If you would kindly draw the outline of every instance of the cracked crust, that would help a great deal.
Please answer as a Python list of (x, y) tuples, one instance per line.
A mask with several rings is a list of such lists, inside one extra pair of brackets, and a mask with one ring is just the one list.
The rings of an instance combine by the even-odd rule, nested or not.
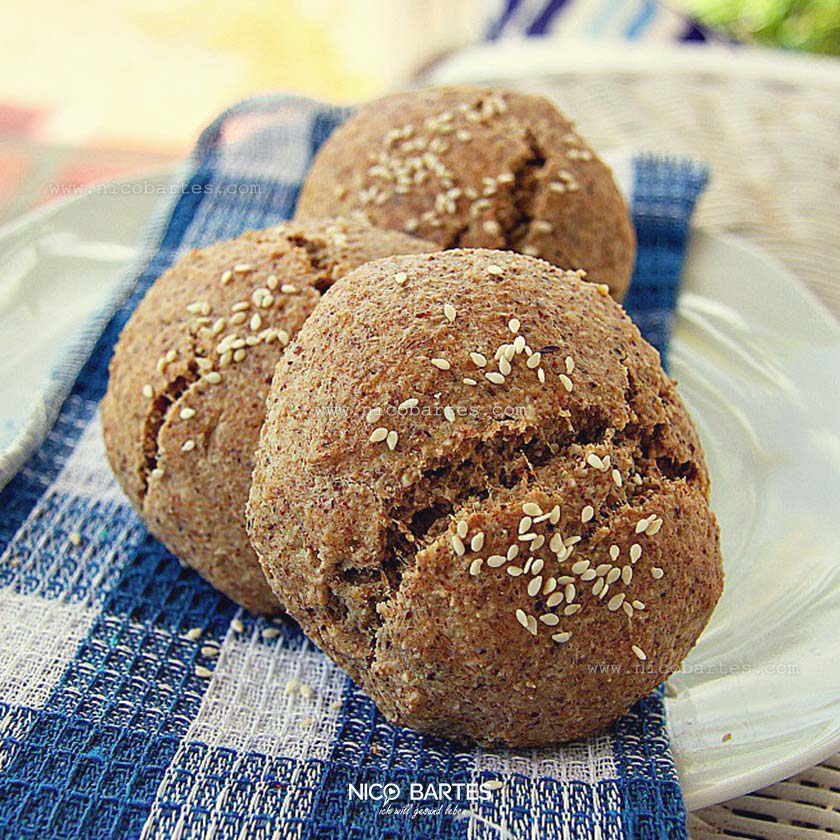
[(519, 251), (568, 269), (585, 269), (592, 282), (608, 284), (615, 299), (622, 299), (629, 284), (635, 260), (635, 238), (627, 210), (608, 168), (576, 133), (574, 126), (548, 100), (535, 96), (476, 88), (438, 88), (391, 95), (365, 106), (338, 128), (320, 149), (304, 183), (297, 209), (297, 217), (337, 214), (361, 216), (375, 226), (409, 232), (447, 248), (489, 248)]
[[(276, 614), (281, 608), (267, 584), (246, 535), (244, 511), (253, 459), (274, 367), (290, 337), (294, 335), (336, 278), (367, 261), (396, 253), (417, 253), (435, 248), (411, 237), (338, 220), (319, 220), (246, 233), (236, 239), (190, 252), (156, 281), (123, 330), (111, 361), (109, 388), (101, 406), (106, 451), (119, 482), (151, 532), (177, 556), (238, 603), (257, 613)], [(219, 352), (220, 342), (235, 332), (245, 346), (229, 350), (229, 360)], [(234, 307), (245, 314), (237, 319)]]
[[(539, 260), (499, 251), (459, 250), (371, 262), (335, 284), (278, 364), (257, 455), (247, 514), (250, 537), (273, 589), (310, 636), (397, 722), (458, 739), (524, 746), (577, 738), (609, 723), (677, 668), (705, 625), (722, 590), (717, 524), (708, 506), (709, 479), (695, 430), (659, 358), (606, 290)], [(513, 342), (512, 317), (528, 342), (502, 385), (481, 375), (497, 366), (494, 349)], [(526, 524), (527, 554), (519, 531), (529, 502), (550, 516)], [(397, 432), (396, 447), (369, 439), (378, 426)], [(488, 367), (479, 369), (470, 358), (472, 351), (486, 355)], [(606, 597), (594, 591), (600, 577), (611, 583)], [(541, 352), (540, 364), (528, 368), (528, 350)], [(516, 616), (532, 617), (536, 636)], [(608, 608), (623, 591), (628, 605)], [(446, 405), (461, 410), (451, 421), (444, 412)], [(417, 406), (395, 411), (407, 399), (418, 399)], [(518, 544), (520, 555), (507, 560), (509, 546)], [(441, 370), (431, 359), (449, 360), (449, 370)], [(447, 303), (455, 308), (454, 322), (443, 313)], [(536, 594), (529, 593), (536, 575), (542, 577)]]

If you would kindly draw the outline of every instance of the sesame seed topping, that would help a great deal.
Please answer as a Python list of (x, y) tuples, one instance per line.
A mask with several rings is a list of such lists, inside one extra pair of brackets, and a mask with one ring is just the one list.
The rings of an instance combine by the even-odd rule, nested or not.
[(581, 512), (581, 522), (585, 524), (594, 518), (594, 509), (592, 505), (585, 505)]
[(503, 356), (499, 361), (499, 369), (500, 373), (504, 376), (508, 376), (512, 371), (511, 365), (508, 359)]
[(534, 561), (531, 567), (531, 573), (536, 575), (542, 571), (544, 567), (544, 561), (541, 557), (534, 560)]
[(517, 577), (523, 574), (523, 569), (519, 567), (515, 566), (508, 566), (506, 570), (508, 574), (512, 577)]
[(640, 534), (645, 532), (653, 519), (653, 516), (640, 519), (637, 523), (635, 527), (635, 533)]
[(613, 482), (617, 487), (621, 488), (623, 483), (622, 477), (620, 471), (616, 468), (614, 468), (611, 473)]
[(262, 634), (263, 638), (267, 640), (271, 640), (278, 637), (281, 632), (278, 628), (274, 627), (267, 627), (262, 630)]
[(625, 594), (622, 592), (614, 596), (609, 600), (607, 605), (608, 609), (613, 612), (620, 609), (625, 599)]
[(466, 538), (468, 531), (468, 524), (464, 519), (458, 522), (456, 528), (456, 532), (462, 539)]
[(567, 392), (571, 393), (573, 389), (573, 384), (571, 379), (565, 374), (560, 374), (559, 379), (564, 388)]
[(536, 532), (530, 532), (524, 533), (519, 535), (519, 540), (523, 542), (531, 542), (532, 540), (536, 540), (537, 536)]
[(141, 391), (143, 396), (147, 398), (153, 398), (153, 387), (149, 384), (144, 384)]
[(540, 516), (543, 512), (541, 507), (537, 504), (533, 502), (527, 502), (522, 505), (522, 512), (527, 515), (531, 517)]
[(281, 292), (285, 294), (293, 295), (298, 293), (299, 289), (295, 286), (291, 284), (282, 284), (280, 288)]
[(164, 474), (164, 470), (160, 467), (155, 467), (150, 473), (150, 478), (158, 480), (162, 478)]
[(535, 617), (531, 615), (527, 617), (527, 629), (533, 636), (537, 636), (537, 622)]
[(314, 690), (307, 684), (304, 683), (300, 685), (299, 691), (300, 695), (307, 699), (312, 699), (314, 696)]
[(291, 678), (286, 682), (285, 689), (285, 693), (289, 695), (296, 693), (298, 689), (299, 685), (299, 681), (295, 678)]
[(466, 553), (466, 548), (463, 541), (461, 537), (457, 533), (451, 536), (451, 541), (453, 549), (458, 556), (462, 556)]
[(552, 608), (564, 602), (565, 596), (563, 592), (558, 591), (549, 595), (549, 596), (546, 602), (547, 607)]
[(483, 559), (479, 557), (473, 560), (469, 567), (469, 573), (473, 576), (477, 576), (480, 572), (483, 563)]
[(195, 667), (195, 676), (202, 678), (210, 678), (212, 675), (212, 670), (200, 665)]
[(523, 627), (527, 629), (528, 625), (528, 617), (525, 613), (521, 608), (516, 608), (515, 615), (517, 620)]
[(272, 274), (267, 277), (266, 282), (266, 287), (272, 291), (276, 290), (279, 284), (279, 280), (275, 274)]
[(456, 312), (455, 307), (448, 303), (443, 307), (444, 315), (449, 322), (454, 322), (456, 318)]
[(512, 334), (518, 334), (521, 325), (519, 319), (512, 317), (508, 323), (508, 328)]
[(566, 616), (570, 616), (575, 614), (582, 609), (582, 605), (578, 603), (572, 603), (566, 605), (563, 610), (563, 614)]
[(244, 632), (244, 626), (241, 620), (237, 618), (231, 620), (230, 626), (233, 631), (237, 633), (241, 633)]
[(661, 579), (664, 575), (664, 570), (659, 567), (651, 567), (651, 573), (652, 577), (657, 580)]
[(443, 358), (437, 357), (431, 359), (431, 363), (437, 368), (443, 371), (449, 370), (451, 367), (450, 362)]
[(254, 313), (250, 319), (249, 326), (252, 331), (258, 331), (262, 325), (262, 321), (261, 317), (258, 313)]
[(636, 563), (640, 558), (642, 554), (642, 549), (640, 544), (635, 543), (630, 546), (629, 555), (632, 563)]
[(539, 619), (541, 622), (548, 626), (556, 626), (559, 622), (559, 617), (552, 613), (546, 613), (541, 615)]
[(508, 561), (516, 559), (519, 554), (520, 549), (518, 544), (514, 543), (508, 547), (506, 556)]
[(599, 596), (602, 591), (605, 587), (604, 580), (601, 576), (595, 582), (593, 586), (592, 591), (593, 596)]
[(531, 354), (528, 358), (526, 362), (526, 366), (530, 369), (534, 369), (540, 366), (541, 358), (541, 353), (538, 351)]
[(596, 575), (596, 570), (588, 567), (580, 576), (581, 580), (587, 582), (595, 579)]
[(550, 541), (549, 546), (550, 550), (556, 554), (560, 553), (564, 548), (562, 535), (558, 533), (553, 536)]
[(564, 590), (565, 600), (569, 603), (573, 602), (576, 594), (576, 588), (574, 583), (566, 583)]
[(543, 582), (543, 578), (539, 575), (531, 579), (528, 585), (527, 589), (529, 596), (534, 597), (539, 593), (542, 587)]
[(505, 556), (495, 554), (497, 555), (491, 555), (487, 560), (487, 565), (491, 568), (498, 568), (505, 564), (506, 560)]
[(388, 432), (386, 439), (386, 444), (389, 450), (393, 451), (396, 447), (398, 442), (398, 434), (394, 429)]
[(632, 645), (631, 649), (635, 656), (641, 661), (646, 661), (647, 657), (644, 651), (640, 647), (636, 645)]
[(486, 358), (483, 354), (476, 352), (470, 352), (470, 358), (474, 364), (478, 367), (482, 368), (486, 366), (487, 362)]
[(545, 373), (544, 369), (538, 367), (537, 372), (538, 379), (541, 383), (545, 384)]
[(648, 527), (646, 532), (648, 536), (653, 536), (657, 534), (661, 528), (663, 523), (662, 519), (657, 517)]
[(476, 552), (481, 551), (484, 545), (485, 541), (485, 536), (484, 532), (479, 532), (473, 536), (470, 542), (470, 547), (472, 551)]
[(633, 568), (629, 565), (625, 565), (621, 571), (621, 576), (622, 580), (625, 585), (629, 585), (631, 582), (633, 574)]
[(418, 398), (409, 398), (401, 402), (398, 406), (398, 411), (404, 411), (409, 410), (418, 406), (419, 402)]
[(233, 271), (235, 273), (242, 274), (246, 274), (251, 272), (254, 270), (254, 266), (251, 264), (239, 264), (234, 266)]
[(491, 372), (485, 373), (485, 377), (493, 384), (504, 384), (505, 378), (500, 372), (490, 371)]
[(202, 634), (202, 630), (200, 627), (192, 628), (185, 633), (185, 637), (190, 640), (194, 641), (199, 639)]
[(492, 264), (486, 267), (486, 273), (495, 276), (500, 276), (504, 273), (502, 268), (495, 264)]
[(245, 322), (248, 316), (243, 312), (237, 312), (231, 316), (230, 321), (230, 325), (239, 325)]
[(450, 422), (455, 422), (456, 417), (454, 409), (450, 406), (446, 405), (443, 410), (444, 417)]
[(394, 276), (394, 280), (396, 284), (400, 286), (404, 285), (407, 281), (408, 277), (407, 273), (404, 271), (399, 271)]
[(388, 429), (384, 427), (377, 427), (371, 434), (369, 438), (370, 442), (374, 443), (378, 443), (383, 441), (387, 439), (388, 433)]
[[(382, 409), (379, 407), (375, 407), (367, 412), (366, 419), (368, 423), (373, 423), (377, 421), (381, 418), (382, 414)], [(387, 429), (386, 432), (387, 435)]]
[(214, 658), (219, 655), (220, 649), (213, 645), (203, 645), (200, 650), (201, 655), (208, 658)]
[(189, 452), (196, 448), (195, 440), (189, 439), (182, 444), (181, 449), (184, 452)]
[(232, 278), (233, 274), (232, 270), (226, 270), (221, 276), (220, 281), (223, 286), (228, 284)]
[(552, 640), (558, 643), (564, 643), (568, 641), (571, 637), (571, 632), (560, 632), (552, 635)]
[(468, 377), (464, 377), (462, 381), (463, 381), (464, 384), (471, 386), (475, 386), (479, 383), (474, 378)]
[(590, 453), (586, 459), (586, 463), (596, 469), (601, 470), (603, 469), (603, 463), (601, 459), (598, 455), (594, 453)]
[(590, 565), (590, 561), (585, 559), (576, 561), (572, 566), (571, 571), (576, 575), (581, 575), (588, 569)]
[(610, 585), (617, 581), (621, 575), (621, 570), (617, 567), (613, 567), (608, 573), (605, 579), (607, 585)]
[(179, 415), (181, 419), (186, 420), (191, 419), (196, 413), (195, 409), (189, 407), (185, 407), (180, 410)]
[(613, 561), (617, 560), (620, 554), (620, 547), (616, 544), (610, 545), (609, 552), (610, 556)]

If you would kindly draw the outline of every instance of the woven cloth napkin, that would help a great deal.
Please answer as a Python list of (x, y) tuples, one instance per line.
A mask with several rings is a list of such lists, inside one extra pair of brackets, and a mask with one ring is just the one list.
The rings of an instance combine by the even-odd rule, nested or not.
[[(661, 692), (644, 699), (608, 731), (561, 747), (517, 751), (470, 749), (387, 723), (372, 703), (289, 622), (271, 623), (243, 612), (179, 562), (148, 534), (113, 480), (104, 456), (97, 407), (106, 387), (108, 356), (120, 330), (149, 285), (184, 251), (285, 219), (293, 210), (302, 177), (314, 152), (347, 112), (297, 98), (275, 96), (246, 101), (225, 113), (204, 132), (175, 193), (159, 218), (154, 245), (126, 282), (124, 299), (101, 335), (46, 440), (0, 496), (0, 838), (199, 838), (221, 840), (248, 838), (683, 838), (685, 813), (666, 730)], [(626, 306), (649, 340), (665, 352), (692, 208), (705, 183), (706, 169), (691, 162), (641, 156), (617, 167), (630, 190), (639, 244), (638, 265)], [(450, 790), (455, 802), (438, 801), (448, 784), (478, 785), (490, 780), (503, 784)], [(397, 796), (384, 807), (378, 783)], [(290, 690), (290, 679), (313, 690)]]

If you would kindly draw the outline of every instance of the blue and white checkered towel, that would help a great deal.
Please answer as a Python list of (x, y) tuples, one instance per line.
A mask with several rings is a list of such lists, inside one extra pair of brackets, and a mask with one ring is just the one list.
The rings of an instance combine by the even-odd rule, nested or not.
[[(0, 838), (164, 839), (317, 838), (684, 838), (685, 814), (658, 693), (642, 701), (607, 732), (557, 748), (515, 751), (468, 749), (391, 724), (291, 623), (272, 624), (244, 613), (179, 562), (148, 534), (116, 486), (104, 458), (97, 408), (105, 389), (108, 359), (120, 329), (149, 285), (182, 251), (289, 217), (310, 157), (346, 113), (303, 99), (276, 96), (247, 101), (221, 116), (201, 137), (181, 192), (171, 206), (157, 243), (91, 354), (47, 439), (0, 497)], [(674, 305), (690, 215), (705, 182), (705, 169), (689, 162), (649, 157), (633, 160), (632, 206), (639, 239), (638, 266), (627, 306), (650, 340), (664, 351)], [(455, 802), (437, 801), (438, 783), (470, 785), (493, 779), (504, 784), (491, 790), (455, 789)], [(312, 687), (314, 695), (288, 689), (291, 679)], [(392, 799), (384, 808), (378, 783)]]

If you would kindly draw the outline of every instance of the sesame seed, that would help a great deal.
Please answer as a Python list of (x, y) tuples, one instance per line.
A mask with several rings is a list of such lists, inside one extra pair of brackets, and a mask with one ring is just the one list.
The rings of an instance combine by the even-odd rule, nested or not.
[(225, 318), (219, 317), (214, 323), (211, 329), (211, 334), (215, 336), (219, 335), (223, 330), (225, 326), (226, 322)]
[(196, 448), (195, 440), (189, 439), (182, 444), (181, 449), (184, 452), (189, 452)]
[(538, 537), (535, 532), (527, 532), (529, 533), (519, 534), (519, 540), (523, 542), (530, 542)]
[(601, 459), (598, 455), (594, 453), (590, 453), (586, 459), (586, 463), (596, 469), (601, 470), (603, 467), (603, 463)]
[(298, 293), (299, 289), (295, 286), (291, 284), (282, 284), (280, 288), (281, 292), (285, 294), (293, 295)]
[(208, 678), (212, 677), (212, 670), (200, 665), (195, 667), (195, 676), (202, 678)]
[(456, 532), (462, 539), (466, 538), (468, 531), (468, 524), (464, 519), (458, 522), (456, 528)]
[(150, 472), (150, 477), (158, 480), (162, 478), (164, 474), (164, 470), (160, 467), (156, 467)]
[(514, 334), (518, 333), (521, 325), (519, 319), (514, 317), (509, 320), (508, 324), (508, 328), (510, 332)]
[(448, 303), (444, 307), (443, 311), (446, 318), (449, 322), (454, 322), (456, 318), (456, 312), (455, 307)]
[(504, 348), (502, 354), (508, 362), (512, 361), (516, 354), (516, 350), (514, 344), (504, 344), (503, 347)]
[[(373, 423), (377, 421), (381, 418), (382, 414), (382, 408), (376, 407), (369, 410), (366, 415), (366, 419), (368, 423)], [(387, 429), (386, 432), (387, 435)]]
[(245, 322), (248, 316), (243, 312), (237, 312), (231, 316), (230, 321), (230, 325), (239, 325)]
[(233, 618), (230, 624), (231, 629), (236, 633), (240, 633), (244, 632), (244, 626), (241, 620), (237, 618)]
[(463, 381), (464, 384), (471, 386), (475, 386), (479, 383), (474, 379), (470, 377), (464, 377), (462, 381)]
[(374, 443), (378, 443), (386, 440), (388, 433), (388, 429), (384, 427), (377, 427), (371, 434), (369, 438), (370, 442)]
[(515, 612), (516, 619), (523, 627), (527, 629), (528, 625), (528, 618), (524, 611), (520, 607)]
[(616, 544), (612, 544), (609, 549), (609, 555), (613, 561), (617, 560), (620, 554), (620, 547)]
[(617, 581), (621, 575), (621, 570), (617, 567), (613, 567), (608, 573), (605, 579), (607, 585), (610, 585)]
[(537, 504), (533, 502), (527, 502), (522, 505), (522, 512), (527, 515), (533, 517), (542, 515), (543, 512), (541, 507)]
[(520, 549), (518, 544), (514, 543), (515, 544), (510, 545), (507, 551), (507, 560), (510, 561), (516, 559), (519, 554)]
[(543, 595), (550, 595), (557, 587), (557, 581), (555, 577), (551, 576), (546, 581), (545, 585), (543, 589)]
[(456, 417), (454, 409), (450, 406), (446, 405), (443, 410), (444, 417), (450, 422), (455, 422)]
[(616, 468), (614, 468), (611, 473), (613, 482), (617, 487), (621, 488), (623, 483), (622, 477), (620, 471)]
[(552, 640), (558, 643), (564, 643), (568, 641), (571, 637), (571, 632), (560, 632), (552, 635)]
[(562, 534), (555, 534), (552, 538), (549, 544), (550, 550), (556, 554), (561, 552), (564, 548)]
[(223, 286), (228, 284), (233, 276), (233, 272), (230, 270), (226, 270), (221, 276), (220, 281)]
[(535, 220), (532, 222), (532, 226), (535, 231), (539, 233), (552, 233), (553, 227), (551, 223), (545, 220)]
[(501, 233), (501, 226), (497, 221), (493, 220), (487, 220), (483, 222), (482, 227), (485, 233), (489, 235), (493, 236), (497, 235)]
[(570, 604), (574, 600), (576, 593), (576, 588), (574, 583), (566, 583), (564, 590), (565, 600)]
[(640, 534), (646, 531), (651, 522), (654, 517), (647, 517), (639, 520), (635, 527), (635, 533)]
[(491, 371), (487, 373), (486, 372), (485, 376), (487, 380), (494, 384), (504, 384), (506, 378), (499, 372)]
[(591, 520), (594, 516), (594, 509), (592, 505), (586, 505), (581, 512), (581, 522), (585, 524)]
[(196, 413), (195, 409), (189, 407), (181, 408), (179, 415), (181, 419), (186, 420), (191, 419)]
[(564, 388), (567, 392), (571, 393), (573, 389), (573, 384), (571, 379), (565, 374), (560, 374), (559, 379)]
[(386, 438), (386, 444), (389, 450), (394, 451), (397, 445), (398, 441), (398, 433), (394, 430), (390, 430)]
[(544, 566), (544, 560), (541, 558), (536, 558), (531, 566), (531, 573), (536, 575), (542, 571)]
[(279, 636), (281, 632), (278, 628), (274, 627), (268, 627), (263, 629), (262, 634), (263, 638), (267, 640), (271, 640)]
[(536, 551), (540, 549), (545, 543), (545, 537), (542, 535), (538, 535), (536, 539), (532, 541), (531, 548), (532, 551)]
[(596, 574), (600, 577), (605, 576), (611, 570), (612, 566), (608, 563), (599, 564), (596, 568)]
[(630, 546), (629, 554), (631, 562), (636, 563), (640, 559), (642, 552), (641, 544), (635, 543)]
[(613, 612), (621, 608), (625, 598), (625, 593), (620, 593), (610, 598), (607, 605), (609, 610)]
[(487, 363), (487, 359), (483, 354), (476, 352), (470, 352), (470, 358), (475, 365), (480, 368), (485, 367)]
[(246, 355), (246, 351), (241, 348), (236, 350), (233, 354), (233, 358), (234, 362), (239, 362), (243, 360)]
[(500, 780), (492, 779), (486, 781), (482, 783), (482, 787), (487, 790), (498, 790), (504, 787), (504, 782)]
[(409, 398), (401, 402), (398, 406), (398, 411), (404, 411), (409, 410), (418, 406), (419, 402), (418, 398)]
[(635, 656), (641, 661), (646, 661), (647, 657), (644, 651), (640, 647), (636, 645), (632, 645), (631, 649)]
[(201, 637), (202, 631), (201, 627), (195, 627), (197, 628), (192, 628), (185, 633), (185, 637), (190, 640), (194, 641)]
[(291, 678), (286, 682), (285, 689), (285, 693), (289, 695), (296, 693), (298, 689), (299, 685), (299, 681), (295, 678)]
[(276, 290), (279, 284), (278, 277), (274, 274), (272, 274), (267, 277), (266, 282), (266, 287), (272, 291)]
[(599, 594), (598, 596), (602, 601), (606, 596), (610, 588), (608, 584), (604, 584), (604, 585)]
[(544, 369), (538, 367), (537, 372), (538, 379), (541, 383), (545, 384), (545, 373)]
[(645, 610), (645, 603), (639, 600), (633, 600), (632, 605), (635, 610)]
[(508, 574), (512, 577), (517, 577), (523, 574), (523, 569), (519, 567), (513, 566), (508, 566), (506, 570)]
[(525, 245), (522, 249), (522, 254), (533, 257), (538, 257), (540, 254), (539, 248), (531, 244)]
[(533, 636), (537, 636), (537, 622), (535, 617), (531, 615), (527, 617), (527, 629)]
[(527, 589), (529, 596), (534, 597), (539, 593), (542, 586), (543, 581), (542, 577), (538, 575), (532, 579), (528, 585)]
[(596, 570), (588, 567), (580, 576), (581, 580), (587, 582), (595, 579), (596, 575)]
[(484, 532), (480, 532), (475, 535), (471, 538), (470, 544), (471, 550), (476, 552), (481, 551), (484, 545), (485, 540), (485, 536)]
[(510, 375), (512, 369), (510, 363), (507, 358), (503, 356), (499, 361), (499, 369), (500, 373), (504, 376)]
[(453, 549), (458, 556), (464, 556), (466, 549), (463, 540), (457, 534), (453, 534), (451, 538)]
[(530, 369), (534, 369), (540, 366), (541, 358), (541, 353), (538, 351), (531, 354), (528, 358), (526, 362), (526, 366)]
[(246, 274), (251, 272), (254, 270), (254, 266), (251, 264), (239, 264), (234, 266), (233, 271), (235, 273), (242, 274)]
[(431, 363), (437, 368), (443, 371), (449, 370), (451, 366), (448, 360), (443, 358), (437, 357), (431, 359)]
[(657, 517), (648, 527), (646, 532), (648, 536), (654, 536), (658, 533), (661, 528), (663, 523), (662, 519)]
[(664, 569), (657, 567), (651, 567), (651, 573), (652, 577), (657, 580), (661, 579), (664, 575)]
[(599, 577), (595, 582), (593, 586), (592, 591), (593, 596), (599, 596), (601, 592), (605, 586), (603, 578)]
[(561, 512), (559, 505), (555, 505), (550, 512), (549, 516), (549, 520), (550, 524), (555, 525), (559, 522)]
[(502, 268), (495, 264), (492, 264), (486, 267), (486, 273), (495, 276), (500, 276), (504, 273)]
[(629, 585), (632, 579), (633, 571), (632, 567), (629, 565), (625, 565), (621, 571), (621, 576), (622, 580), (625, 585)]
[(153, 397), (153, 390), (151, 384), (145, 384), (142, 388), (142, 395), (147, 398)]
[(407, 281), (408, 277), (407, 273), (404, 271), (399, 271), (394, 276), (394, 280), (396, 284), (400, 286), (404, 285)]
[(580, 575), (588, 569), (590, 565), (590, 560), (583, 559), (576, 562), (572, 565), (571, 570), (575, 575)]
[(582, 609), (582, 605), (578, 603), (572, 603), (566, 605), (563, 610), (563, 614), (566, 616), (570, 616), (575, 614)]
[(498, 568), (505, 564), (506, 560), (504, 556), (495, 554), (497, 555), (491, 555), (487, 560), (487, 565), (491, 568)]
[(214, 658), (219, 655), (219, 648), (215, 646), (207, 645), (203, 645), (200, 650), (201, 655), (208, 658)]
[(546, 602), (547, 607), (552, 608), (564, 602), (565, 597), (563, 592), (557, 591), (550, 595), (549, 596)]
[(552, 613), (546, 613), (541, 615), (539, 619), (540, 621), (548, 626), (556, 626), (559, 622), (559, 617)]
[(483, 559), (479, 557), (473, 560), (469, 567), (469, 573), (473, 576), (477, 576), (480, 572), (483, 563)]
[(312, 699), (314, 695), (314, 691), (307, 683), (301, 683), (299, 690), (300, 695), (307, 699)]
[(252, 331), (258, 331), (262, 325), (262, 321), (261, 317), (258, 313), (254, 313), (250, 319), (249, 326)]

